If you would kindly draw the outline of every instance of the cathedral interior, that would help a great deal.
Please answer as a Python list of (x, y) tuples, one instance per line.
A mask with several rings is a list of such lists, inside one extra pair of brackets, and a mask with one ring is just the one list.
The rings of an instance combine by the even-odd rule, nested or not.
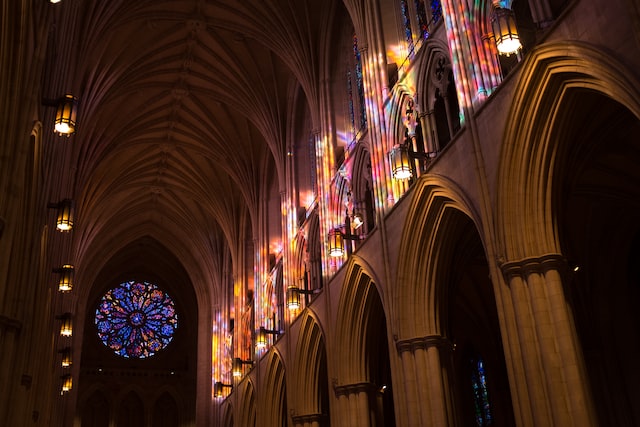
[(415, 426), (572, 427), (640, 425), (640, 112), (640, 3), (632, 0), (1, 0), (0, 68), (0, 425), (82, 427), (318, 427)]

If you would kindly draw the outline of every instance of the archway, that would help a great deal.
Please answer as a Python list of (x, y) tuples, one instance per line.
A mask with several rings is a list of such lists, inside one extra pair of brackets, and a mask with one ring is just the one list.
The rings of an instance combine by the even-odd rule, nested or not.
[(640, 409), (633, 402), (640, 400), (640, 392), (637, 385), (640, 380), (640, 371), (637, 366), (637, 356), (640, 352), (640, 313), (637, 309), (640, 298), (640, 282), (638, 273), (640, 241), (640, 151), (640, 120), (621, 104), (593, 90), (576, 90), (564, 101), (562, 121), (553, 136), (564, 142), (554, 173), (560, 178), (553, 193), (558, 208), (559, 233), (563, 252), (572, 267), (568, 290), (584, 355), (597, 413), (602, 424), (619, 425), (640, 425)]

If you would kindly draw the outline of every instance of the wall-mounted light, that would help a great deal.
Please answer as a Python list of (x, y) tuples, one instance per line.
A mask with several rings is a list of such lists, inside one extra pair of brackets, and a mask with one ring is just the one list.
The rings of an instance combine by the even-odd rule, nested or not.
[(286, 301), (288, 309), (292, 311), (300, 309), (301, 305), (301, 299), (300, 295), (309, 295), (318, 294), (322, 289), (307, 290), (301, 289), (295, 286), (288, 286), (286, 294)]
[(63, 368), (67, 368), (71, 366), (72, 362), (72, 355), (71, 348), (67, 347), (59, 351), (60, 355), (61, 353), (61, 365)]
[(71, 291), (73, 287), (74, 271), (74, 265), (66, 264), (59, 268), (52, 271), (59, 274), (58, 289), (62, 293)]
[(329, 255), (333, 257), (340, 257), (344, 255), (345, 249), (344, 241), (347, 240), (351, 241), (360, 240), (364, 238), (364, 236), (357, 234), (353, 235), (348, 233), (344, 233), (340, 228), (335, 228), (330, 231), (328, 236), (329, 250)]
[(213, 389), (213, 393), (215, 398), (223, 398), (224, 396), (224, 388), (231, 388), (232, 390), (232, 385), (228, 384), (225, 384), (221, 382), (215, 382), (214, 385)]
[(61, 390), (63, 394), (69, 392), (72, 388), (73, 383), (71, 374), (68, 374), (61, 377), (62, 381), (62, 385)]
[(492, 28), (494, 35), (496, 46), (499, 53), (508, 56), (518, 52), (522, 47), (517, 29), (514, 12), (510, 9), (504, 8), (496, 8), (493, 12), (491, 19)]
[(253, 362), (249, 360), (247, 361), (242, 359), (238, 357), (237, 357), (233, 359), (232, 369), (232, 373), (234, 377), (241, 377), (243, 373), (242, 370), (242, 366), (245, 365), (251, 365), (254, 363)]
[(72, 325), (72, 318), (71, 313), (65, 313), (65, 314), (58, 316), (57, 319), (61, 320), (60, 331), (60, 336), (71, 337), (72, 335), (73, 330)]
[[(50, 99), (44, 99), (42, 102), (43, 105), (57, 108), (56, 109), (56, 114), (54, 122), (54, 132), (61, 136), (64, 135), (68, 137), (76, 131), (76, 122), (78, 102), (77, 98), (71, 94), (67, 94), (62, 97), (54, 100)], [(50, 0), (53, 4), (55, 2)]]
[(275, 340), (278, 338), (276, 337), (284, 332), (277, 330), (273, 330), (267, 329), (262, 326), (261, 325), (257, 332), (256, 337), (256, 347), (260, 349), (266, 348), (268, 342), (267, 335), (273, 335)]
[(68, 137), (75, 132), (76, 128), (77, 104), (77, 98), (70, 94), (66, 94), (63, 98), (59, 99), (58, 102), (54, 126), (55, 132), (61, 135), (65, 135)]
[(50, 203), (47, 207), (57, 210), (56, 223), (56, 227), (58, 231), (65, 232), (72, 230), (74, 222), (74, 212), (75, 214), (74, 202), (70, 199), (65, 199), (57, 203)]

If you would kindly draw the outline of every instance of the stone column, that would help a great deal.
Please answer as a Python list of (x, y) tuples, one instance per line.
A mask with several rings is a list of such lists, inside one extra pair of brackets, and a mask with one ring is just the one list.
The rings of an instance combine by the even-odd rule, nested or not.
[(292, 419), (295, 427), (319, 427), (321, 424), (321, 422), (326, 415), (315, 413), (314, 414), (300, 415), (293, 416)]
[(398, 341), (396, 347), (402, 361), (404, 381), (407, 387), (407, 401), (403, 410), (407, 412), (407, 418), (415, 425), (454, 426), (455, 422), (454, 399), (449, 377), (452, 367), (452, 356), (453, 344), (446, 338), (439, 335), (431, 335), (427, 336)]
[(562, 278), (567, 270), (566, 261), (556, 253), (545, 256), (504, 263), (501, 267), (507, 286), (503, 298), (504, 304), (510, 304), (504, 311), (507, 327), (505, 343), (505, 351), (513, 357), (521, 356), (514, 361), (516, 374), (511, 377), (511, 388), (517, 389), (519, 402), (514, 402), (514, 407), (521, 407), (521, 425), (532, 426), (584, 427), (597, 425), (582, 354), (573, 322), (573, 316), (565, 295)]
[(341, 410), (346, 412), (350, 421), (346, 422), (343, 421), (342, 425), (347, 425), (350, 427), (367, 427), (371, 426), (372, 413), (375, 417), (375, 408), (371, 403), (374, 401), (377, 388), (373, 383), (366, 382), (347, 385), (334, 386), (334, 391), (338, 400), (343, 401), (343, 396), (347, 396), (346, 403), (346, 407), (341, 407)]

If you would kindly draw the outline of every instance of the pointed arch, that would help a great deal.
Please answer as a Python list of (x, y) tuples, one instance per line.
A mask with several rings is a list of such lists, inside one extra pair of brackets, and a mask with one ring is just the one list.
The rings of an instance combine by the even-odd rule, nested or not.
[(441, 312), (445, 290), (437, 287), (438, 281), (434, 279), (439, 272), (438, 267), (443, 261), (443, 256), (447, 251), (447, 246), (453, 240), (443, 237), (461, 223), (459, 219), (470, 218), (477, 225), (478, 217), (466, 196), (455, 184), (445, 177), (429, 174), (418, 181), (402, 235), (396, 281), (398, 290), (396, 302), (403, 304), (402, 309), (396, 309), (398, 330), (404, 339), (442, 333)]
[(378, 309), (377, 304), (382, 304), (376, 285), (371, 276), (366, 273), (362, 266), (352, 261), (349, 265), (338, 309), (336, 328), (336, 347), (341, 354), (336, 355), (340, 361), (337, 368), (340, 380), (345, 383), (363, 382), (368, 380), (367, 365), (367, 342), (371, 337), (366, 336), (367, 328), (367, 323), (372, 315), (376, 315), (380, 313), (372, 313)]
[(577, 89), (583, 90), (588, 89), (604, 94), (628, 108), (636, 117), (640, 117), (640, 86), (634, 73), (609, 55), (595, 49), (588, 44), (575, 42), (569, 43), (556, 43), (545, 45), (531, 52), (525, 62), (515, 93), (515, 98), (510, 111), (500, 157), (497, 204), (497, 223), (503, 226), (497, 230), (498, 245), (502, 247), (504, 261), (520, 260), (528, 256), (537, 256), (543, 254), (561, 253), (554, 208), (553, 191), (555, 180), (553, 167), (563, 146), (562, 141), (552, 137), (553, 128), (562, 120), (560, 105)]
[(295, 407), (295, 416), (323, 415), (328, 416), (328, 386), (326, 346), (322, 329), (314, 313), (310, 310), (306, 310), (301, 320), (301, 326), (296, 347), (293, 378), (297, 385), (297, 392), (293, 399)]
[(283, 426), (287, 425), (287, 416), (285, 373), (284, 363), (281, 356), (276, 348), (272, 347), (268, 355), (267, 370), (264, 381), (264, 386), (262, 407), (261, 424), (268, 426)]
[(238, 411), (239, 425), (245, 427), (256, 427), (256, 402), (255, 389), (253, 383), (249, 378), (245, 378), (245, 380), (238, 386), (239, 392), (238, 394), (240, 399)]

